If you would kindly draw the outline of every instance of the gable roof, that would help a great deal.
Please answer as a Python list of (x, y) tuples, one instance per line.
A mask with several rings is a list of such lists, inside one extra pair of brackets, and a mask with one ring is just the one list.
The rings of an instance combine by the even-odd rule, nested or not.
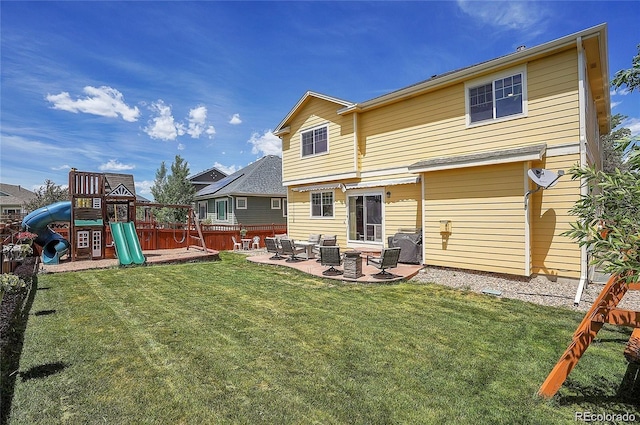
[(338, 104), (343, 106), (343, 108), (347, 108), (352, 107), (355, 103), (341, 99), (318, 93), (317, 92), (307, 91), (300, 99), (296, 104), (276, 128), (273, 133), (277, 136), (288, 133), (290, 129), (285, 125), (287, 125), (291, 117), (293, 117), (301, 107), (307, 103), (311, 98), (315, 98), (324, 100)]
[(281, 197), (286, 196), (286, 190), (282, 183), (282, 161), (280, 157), (273, 155), (267, 155), (255, 162), (222, 179), (207, 186), (196, 193), (195, 199), (205, 199), (214, 197), (229, 196), (274, 196)]
[(566, 49), (574, 47), (584, 52), (588, 77), (593, 89), (593, 96), (598, 111), (600, 134), (607, 134), (610, 130), (610, 107), (609, 74), (607, 46), (607, 25), (604, 23), (531, 48), (520, 48), (516, 51), (496, 58), (434, 76), (426, 80), (366, 101), (358, 103), (342, 101), (324, 95), (308, 92), (303, 97), (276, 128), (274, 134), (279, 136), (289, 132), (286, 125), (291, 118), (310, 96), (316, 96), (341, 103), (345, 106), (337, 111), (338, 116), (356, 112), (363, 112), (408, 99), (415, 96), (475, 78), (481, 74), (527, 62)]
[(188, 177), (188, 179), (193, 183), (202, 183), (207, 182), (209, 183), (218, 181), (228, 175), (215, 167), (210, 168), (205, 170)]
[(104, 173), (105, 181), (105, 195), (113, 197), (131, 197), (135, 198), (136, 194), (135, 189), (134, 176), (129, 174)]
[(0, 205), (22, 205), (36, 196), (37, 195), (33, 192), (24, 188), (19, 185), (15, 185), (0, 183)]

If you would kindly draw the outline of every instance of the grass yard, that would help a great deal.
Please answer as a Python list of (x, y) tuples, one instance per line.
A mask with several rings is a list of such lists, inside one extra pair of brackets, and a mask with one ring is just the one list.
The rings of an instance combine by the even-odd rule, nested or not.
[(222, 252), (220, 262), (116, 269), (41, 275), (27, 325), (13, 399), (9, 424), (261, 424), (374, 424), (397, 423), (434, 424), (574, 424), (574, 412), (633, 413), (640, 422), (639, 400), (617, 395), (629, 367), (622, 354), (630, 330), (607, 326), (599, 335), (599, 343), (592, 345), (553, 401), (540, 400), (535, 393), (565, 348), (583, 314), (412, 282), (393, 285), (353, 285), (315, 278), (289, 269), (248, 263), (243, 255)]

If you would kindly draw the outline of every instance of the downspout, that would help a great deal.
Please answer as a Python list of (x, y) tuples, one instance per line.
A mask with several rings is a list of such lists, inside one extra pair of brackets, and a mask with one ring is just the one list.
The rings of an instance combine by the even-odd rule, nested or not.
[[(525, 245), (524, 247), (525, 253), (524, 276), (531, 276), (531, 265), (532, 261), (531, 256), (531, 215), (529, 205), (527, 202), (525, 205), (525, 241), (524, 239)], [(527, 189), (530, 187), (528, 174), (528, 170), (531, 164), (530, 162), (524, 162), (524, 188)]]
[[(585, 127), (586, 119), (586, 104), (585, 81), (586, 83), (584, 49), (582, 43), (582, 37), (577, 37), (579, 87), (578, 85), (579, 103), (579, 136), (580, 166), (583, 167), (587, 165), (586, 146), (586, 131)], [(579, 305), (583, 291), (588, 282), (588, 262), (587, 247), (582, 245), (580, 260), (580, 277), (578, 286), (574, 301), (575, 306)], [(582, 178), (580, 184), (580, 192), (581, 196), (588, 196), (588, 188), (585, 179)]]
[(421, 206), (422, 238), (422, 265), (426, 265), (426, 242), (425, 244), (426, 238), (426, 229), (425, 210), (426, 204), (425, 187), (426, 173), (421, 173)]

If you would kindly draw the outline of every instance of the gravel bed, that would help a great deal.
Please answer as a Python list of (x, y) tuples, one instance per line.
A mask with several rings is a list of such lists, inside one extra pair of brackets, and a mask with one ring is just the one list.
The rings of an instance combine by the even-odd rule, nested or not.
[[(500, 274), (434, 267), (425, 267), (411, 280), (422, 282), (430, 282), (458, 289), (481, 293), (485, 290), (499, 291), (502, 295), (486, 295), (515, 299), (538, 304), (557, 307), (562, 307), (578, 311), (587, 311), (591, 306), (604, 287), (604, 283), (591, 283), (584, 289), (579, 306), (574, 306), (574, 300), (578, 287), (578, 281), (552, 281), (544, 277), (527, 278)], [(617, 307), (638, 311), (640, 310), (640, 291), (628, 291)]]

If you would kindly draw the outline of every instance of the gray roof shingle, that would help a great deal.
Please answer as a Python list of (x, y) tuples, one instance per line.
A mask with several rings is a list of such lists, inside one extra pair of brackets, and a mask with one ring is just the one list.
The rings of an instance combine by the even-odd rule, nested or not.
[(285, 197), (287, 192), (286, 189), (282, 184), (282, 161), (280, 157), (273, 155), (267, 155), (253, 163), (222, 179), (205, 187), (196, 193), (195, 199), (204, 199), (213, 197), (228, 196), (274, 196)]

